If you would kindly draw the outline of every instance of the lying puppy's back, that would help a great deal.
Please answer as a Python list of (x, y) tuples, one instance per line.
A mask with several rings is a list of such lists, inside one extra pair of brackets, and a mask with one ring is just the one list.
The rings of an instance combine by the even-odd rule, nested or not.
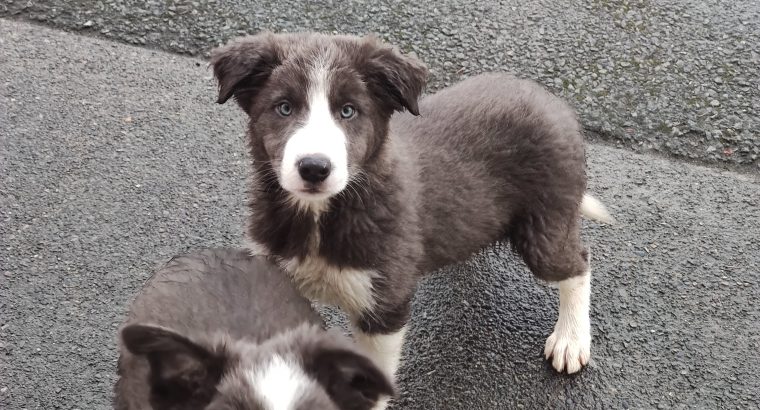
[(196, 253), (174, 257), (149, 280), (135, 300), (128, 315), (127, 322), (147, 322), (171, 328), (182, 333), (211, 333), (221, 331), (236, 339), (245, 337), (257, 342), (269, 339), (276, 333), (295, 327), (304, 322), (318, 324), (321, 320), (307, 300), (300, 296), (280, 270), (263, 258), (250, 256), (248, 251), (239, 249), (208, 249)]
[(285, 410), (306, 408), (320, 410), (369, 409), (384, 396), (393, 395), (393, 386), (368, 358), (340, 333), (322, 331), (323, 323), (308, 301), (297, 293), (286, 275), (263, 257), (252, 257), (244, 250), (216, 249), (173, 258), (150, 279), (133, 302), (119, 338), (118, 380), (114, 390), (114, 407), (119, 410), (208, 409), (218, 410), (244, 408), (252, 410), (281, 409)]

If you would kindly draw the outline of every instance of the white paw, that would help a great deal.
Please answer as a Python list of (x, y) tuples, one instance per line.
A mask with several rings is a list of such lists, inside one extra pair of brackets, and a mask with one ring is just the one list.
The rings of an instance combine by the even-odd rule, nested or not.
[(553, 333), (547, 338), (544, 353), (547, 360), (551, 358), (553, 367), (559, 372), (566, 370), (568, 374), (576, 373), (590, 361), (590, 347), (591, 343), (590, 326), (578, 325), (569, 325), (562, 323), (558, 323)]
[(372, 410), (385, 410), (389, 404), (391, 398), (383, 397), (373, 406)]

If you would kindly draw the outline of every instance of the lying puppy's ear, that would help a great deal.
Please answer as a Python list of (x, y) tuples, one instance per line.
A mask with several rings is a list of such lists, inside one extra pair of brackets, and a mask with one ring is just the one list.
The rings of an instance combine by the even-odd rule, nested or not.
[(366, 356), (348, 344), (340, 342), (334, 344), (324, 340), (304, 363), (306, 369), (323, 387), (330, 397), (337, 405), (341, 409), (361, 410), (370, 409), (384, 396), (393, 396), (395, 393), (393, 385), (386, 375)]
[(364, 39), (368, 57), (362, 68), (367, 83), (371, 91), (394, 111), (400, 111), (406, 108), (412, 115), (419, 115), (418, 100), (426, 85), (428, 74), (428, 70), (424, 63), (414, 57), (402, 54), (395, 48), (385, 44), (375, 37), (368, 37)]
[(216, 391), (216, 387), (222, 376), (225, 360), (223, 355), (212, 351), (171, 330), (156, 326), (133, 324), (122, 329), (121, 337), (125, 347), (134, 355), (146, 357), (150, 365), (151, 404), (156, 408), (202, 408), (211, 401)]
[(248, 114), (251, 102), (268, 78), (274, 68), (281, 64), (279, 41), (275, 33), (266, 32), (254, 36), (250, 36), (235, 40), (225, 46), (212, 51), (210, 64), (213, 68), (214, 74), (218, 82), (219, 92), (217, 103), (222, 104), (234, 96), (237, 102), (244, 111)]

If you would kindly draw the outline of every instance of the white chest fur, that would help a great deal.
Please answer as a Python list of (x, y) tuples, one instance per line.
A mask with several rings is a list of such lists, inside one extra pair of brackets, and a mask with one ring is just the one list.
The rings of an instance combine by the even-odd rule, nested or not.
[[(377, 276), (377, 272), (370, 270), (342, 269), (330, 264), (323, 258), (315, 256), (318, 240), (315, 240), (312, 247), (314, 251), (308, 256), (304, 258), (294, 258), (283, 260), (280, 265), (290, 276), (298, 288), (300, 293), (311, 300), (330, 305), (338, 306), (350, 315), (354, 316), (371, 311), (375, 304), (373, 293), (372, 279)], [(268, 254), (266, 247), (258, 243), (250, 242), (247, 244), (253, 254)]]
[(377, 275), (374, 271), (350, 269), (343, 269), (330, 265), (321, 257), (309, 256), (303, 259), (295, 258), (284, 261), (282, 266), (290, 275), (303, 295), (310, 299), (326, 304), (339, 306), (350, 315), (357, 315), (371, 310), (374, 306), (374, 298), (372, 292), (372, 279)]

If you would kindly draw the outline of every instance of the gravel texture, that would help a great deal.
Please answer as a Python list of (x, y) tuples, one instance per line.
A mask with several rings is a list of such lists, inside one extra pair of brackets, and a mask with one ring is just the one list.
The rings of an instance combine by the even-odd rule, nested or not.
[[(0, 409), (107, 409), (115, 373), (115, 332), (129, 300), (157, 266), (176, 254), (195, 248), (241, 243), (247, 167), (242, 134), (244, 119), (235, 107), (214, 105), (215, 86), (203, 61), (0, 19), (0, 208)], [(536, 282), (504, 246), (491, 247), (464, 264), (436, 273), (420, 285), (399, 380), (402, 392), (397, 409), (593, 408), (757, 408), (760, 404), (760, 305), (760, 212), (760, 179), (751, 174), (715, 170), (593, 144), (588, 149), (591, 190), (607, 204), (619, 222), (614, 227), (588, 223), (583, 233), (593, 250), (593, 358), (591, 366), (575, 377), (556, 375), (540, 356), (556, 315), (557, 292)]]
[(0, 0), (0, 16), (17, 17), (135, 44), (195, 55), (206, 55), (209, 49), (235, 36), (265, 29), (280, 31), (312, 30), (360, 34), (376, 32), (387, 40), (417, 54), (430, 65), (434, 73), (429, 89), (434, 90), (466, 76), (486, 71), (503, 70), (536, 79), (567, 98), (579, 109), (583, 123), (595, 139), (641, 151), (655, 151), (693, 160), (747, 165), (751, 173), (760, 170), (760, 55), (760, 1), (710, 0), (604, 0), (463, 1), (457, 0), (388, 1), (250, 1), (236, 0), (219, 2), (206, 0), (176, 2), (121, 0), (82, 1), (60, 0)]

